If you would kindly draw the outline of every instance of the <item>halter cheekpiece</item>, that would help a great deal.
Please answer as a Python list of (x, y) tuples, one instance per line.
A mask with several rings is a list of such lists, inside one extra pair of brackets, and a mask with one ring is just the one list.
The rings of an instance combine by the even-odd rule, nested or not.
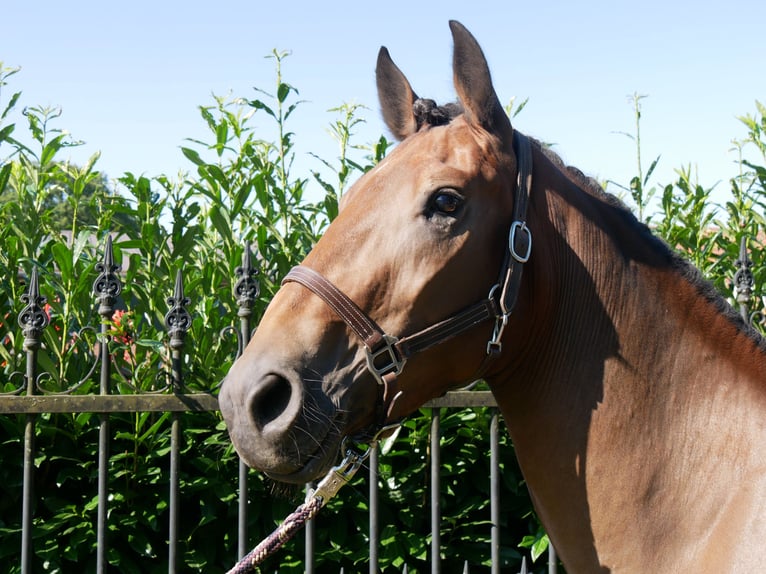
[(526, 213), (532, 181), (533, 166), (531, 144), (527, 137), (514, 130), (514, 150), (516, 154), (518, 175), (513, 208), (513, 220), (509, 229), (508, 244), (497, 283), (493, 285), (486, 298), (463, 310), (414, 334), (398, 337), (387, 334), (362, 309), (325, 277), (313, 269), (300, 265), (292, 268), (282, 281), (299, 283), (323, 299), (362, 341), (366, 351), (368, 369), (377, 380), (381, 390), (377, 426), (371, 433), (376, 436), (381, 429), (392, 423), (392, 409), (399, 393), (396, 382), (409, 357), (450, 339), (485, 321), (494, 320), (493, 332), (487, 343), (487, 355), (475, 379), (480, 378), (493, 358), (502, 352), (502, 335), (518, 298), (523, 267), (531, 255), (532, 235), (526, 223)]

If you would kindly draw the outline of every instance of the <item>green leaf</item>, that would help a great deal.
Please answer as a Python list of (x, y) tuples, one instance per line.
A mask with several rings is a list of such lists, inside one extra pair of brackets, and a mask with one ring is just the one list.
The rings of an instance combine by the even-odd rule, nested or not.
[(1, 166), (0, 169), (0, 194), (4, 193), (10, 177), (12, 166), (11, 162)]
[(72, 245), (71, 254), (72, 260), (75, 261), (79, 260), (83, 256), (86, 249), (93, 241), (93, 234), (88, 230), (79, 232)]
[(533, 562), (537, 560), (541, 555), (547, 551), (549, 544), (549, 540), (547, 535), (544, 535), (532, 545), (531, 550), (531, 554)]
[(284, 103), (289, 94), (291, 90), (291, 86), (285, 83), (280, 83), (278, 87), (277, 94), (277, 98), (280, 103)]
[[(230, 183), (226, 175), (220, 167), (214, 164), (207, 164), (200, 166), (199, 171), (200, 175), (214, 188), (218, 186), (228, 191)], [(211, 196), (214, 200), (218, 199), (213, 195), (212, 195)]]
[(14, 130), (15, 128), (15, 124), (11, 124), (7, 126), (4, 126), (6, 127), (0, 129), (0, 142), (2, 142), (6, 140)]
[(48, 142), (43, 148), (40, 158), (40, 162), (41, 166), (47, 166), (53, 159), (63, 146), (63, 142), (67, 134), (60, 134)]
[(219, 205), (212, 205), (209, 211), (208, 215), (214, 227), (223, 238), (229, 243), (233, 243), (233, 240), (230, 223), (224, 215)]
[(8, 114), (15, 106), (17, 102), (21, 95), (21, 92), (15, 92), (10, 99), (9, 101), (1, 116), (0, 114), (0, 119), (4, 119)]
[(271, 116), (276, 119), (276, 116), (274, 112), (270, 107), (260, 100), (252, 100), (248, 102), (250, 106), (258, 110), (263, 110)]
[(181, 150), (184, 156), (188, 159), (193, 163), (198, 166), (204, 165), (205, 163), (201, 158), (199, 154), (196, 150), (190, 149), (192, 148), (181, 147)]
[(661, 156), (658, 155), (656, 159), (653, 161), (648, 170), (644, 179), (644, 186), (646, 185), (655, 169), (659, 161)]
[(237, 217), (247, 202), (253, 189), (253, 184), (252, 180), (248, 180), (238, 189), (234, 197), (231, 208), (231, 215), (233, 219)]
[(59, 271), (63, 278), (68, 279), (73, 276), (73, 254), (65, 244), (56, 241), (50, 248)]
[(224, 151), (225, 151), (228, 140), (228, 130), (229, 126), (227, 122), (223, 121), (217, 126), (216, 133), (216, 150), (219, 157), (222, 156)]

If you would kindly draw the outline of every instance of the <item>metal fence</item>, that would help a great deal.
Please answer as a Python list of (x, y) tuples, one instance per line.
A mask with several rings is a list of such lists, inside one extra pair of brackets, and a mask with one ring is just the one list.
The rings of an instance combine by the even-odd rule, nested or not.
[[(179, 460), (181, 449), (180, 413), (218, 411), (216, 395), (208, 393), (186, 393), (184, 385), (184, 340), (191, 323), (191, 316), (187, 308), (191, 301), (184, 295), (182, 274), (178, 273), (174, 293), (169, 298), (165, 323), (171, 356), (167, 371), (168, 383), (160, 392), (124, 394), (113, 393), (113, 378), (121, 375), (113, 372), (107, 322), (102, 320), (97, 359), (84, 378), (63, 391), (47, 392), (39, 385), (38, 354), (49, 319), (44, 310), (45, 298), (40, 295), (37, 269), (32, 269), (27, 282), (27, 292), (22, 297), (23, 308), (18, 315), (18, 322), (24, 336), (25, 372), (16, 377), (22, 382), (13, 391), (0, 394), (0, 416), (21, 415), (26, 418), (23, 444), (21, 546), (20, 551), (21, 573), (30, 574), (33, 530), (35, 437), (38, 417), (47, 413), (97, 413), (99, 417), (97, 542), (96, 573), (107, 572), (108, 480), (109, 474), (110, 416), (119, 413), (159, 412), (170, 413), (169, 491), (168, 556), (167, 572), (174, 573), (180, 569), (177, 549), (178, 539)], [(425, 405), (432, 409), (430, 440), (431, 458), (430, 463), (431, 573), (441, 573), (440, 504), (440, 408), (497, 407), (490, 392), (474, 391), (455, 391)], [(236, 334), (238, 355), (248, 342), (252, 328), (252, 310), (258, 294), (257, 272), (251, 264), (250, 251), (246, 248), (242, 266), (236, 269), (235, 293), (238, 301), (239, 327), (231, 329)], [(500, 572), (500, 463), (498, 455), (500, 416), (494, 408), (490, 426), (490, 517), (491, 543), (488, 552), (492, 557), (492, 573)], [(111, 240), (107, 240), (103, 261), (95, 266), (99, 274), (93, 285), (94, 302), (98, 307), (98, 314), (105, 319), (112, 317), (122, 286), (112, 253)], [(369, 494), (370, 517), (369, 572), (378, 572), (379, 527), (378, 470), (379, 453), (376, 449), (370, 457)], [(754, 285), (749, 258), (743, 241), (734, 282), (736, 298), (744, 319), (752, 321), (747, 307)], [(239, 462), (238, 537), (237, 556), (231, 555), (231, 561), (246, 554), (251, 542), (247, 532), (248, 478), (247, 466)], [(314, 557), (315, 524), (309, 523), (306, 529), (305, 572), (315, 572)], [(74, 394), (84, 380), (93, 377), (98, 370), (99, 394)], [(549, 548), (548, 573), (557, 572), (555, 551)], [(470, 571), (470, 565), (465, 564), (464, 572)]]
[[(25, 417), (23, 449), (20, 565), (22, 574), (32, 573), (33, 511), (37, 493), (33, 492), (36, 453), (35, 442), (39, 416), (51, 413), (97, 413), (99, 420), (96, 539), (96, 572), (100, 574), (108, 570), (109, 461), (111, 440), (110, 417), (118, 413), (170, 413), (170, 437), (168, 501), (168, 573), (175, 573), (184, 567), (179, 563), (178, 542), (179, 512), (179, 465), (182, 439), (180, 413), (218, 411), (217, 397), (211, 393), (187, 393), (184, 384), (184, 343), (191, 321), (181, 273), (177, 275), (174, 293), (167, 299), (169, 307), (165, 316), (165, 325), (171, 357), (167, 370), (167, 384), (156, 392), (116, 393), (114, 381), (123, 376), (114, 365), (107, 320), (113, 316), (122, 287), (118, 266), (114, 263), (111, 242), (108, 238), (102, 261), (95, 266), (99, 274), (93, 285), (94, 304), (102, 318), (93, 364), (83, 378), (62, 391), (51, 392), (40, 385), (39, 353), (43, 344), (43, 332), (49, 325), (45, 298), (40, 295), (38, 271), (34, 267), (28, 275), (26, 292), (22, 297), (23, 308), (18, 314), (18, 325), (22, 329), (25, 373), (16, 373), (17, 387), (11, 391), (0, 393), (0, 416), (19, 415)], [(430, 462), (431, 572), (440, 572), (440, 415), (440, 408), (496, 407), (492, 394), (485, 391), (455, 391), (427, 404), (432, 410), (430, 434)], [(258, 295), (257, 271), (252, 267), (250, 251), (246, 249), (241, 268), (237, 267), (234, 291), (238, 305), (239, 326), (229, 331), (237, 336), (237, 356), (248, 342), (252, 328), (252, 310)], [(498, 455), (500, 416), (495, 408), (490, 422), (490, 515), (492, 572), (500, 572), (500, 523), (500, 463)], [(369, 458), (369, 572), (378, 572), (379, 529), (378, 454), (377, 448)], [(237, 555), (232, 554), (231, 561), (246, 554), (252, 541), (247, 531), (248, 493), (248, 468), (239, 462), (238, 536)], [(309, 521), (305, 534), (305, 572), (315, 572), (315, 524)], [(85, 381), (98, 377), (98, 393), (79, 394), (75, 392)], [(555, 555), (551, 554), (551, 572), (555, 572)]]

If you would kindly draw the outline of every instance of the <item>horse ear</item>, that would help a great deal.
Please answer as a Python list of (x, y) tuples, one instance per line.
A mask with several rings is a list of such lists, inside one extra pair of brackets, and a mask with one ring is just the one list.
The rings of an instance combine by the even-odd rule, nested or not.
[(393, 135), (400, 141), (417, 131), (417, 124), (413, 109), (413, 105), (418, 96), (413, 91), (409, 82), (401, 71), (394, 63), (385, 47), (381, 47), (378, 56), (376, 70), (376, 79), (379, 99), (384, 120)]
[(459, 100), (463, 106), (468, 121), (494, 133), (506, 141), (510, 141), (512, 134), (512, 125), (495, 92), (486, 58), (474, 36), (460, 23), (454, 20), (449, 22), (452, 33), (454, 44), (453, 65), (454, 81)]

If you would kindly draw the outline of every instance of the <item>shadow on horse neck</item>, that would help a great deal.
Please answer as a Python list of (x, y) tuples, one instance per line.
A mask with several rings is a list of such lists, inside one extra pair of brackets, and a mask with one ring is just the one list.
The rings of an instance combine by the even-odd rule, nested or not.
[(578, 548), (577, 560), (589, 572), (603, 572), (594, 543), (586, 482), (589, 431), (592, 416), (603, 399), (604, 368), (607, 361), (619, 357), (620, 347), (619, 336), (600, 298), (592, 273), (573, 249), (567, 234), (583, 224), (573, 219), (576, 213), (556, 191), (556, 187), (573, 185), (565, 178), (557, 177), (549, 194), (538, 190), (545, 182), (540, 164), (549, 160), (537, 148), (535, 182), (531, 195), (529, 226), (534, 230), (535, 256), (526, 266), (521, 298), (508, 326), (512, 336), (505, 344), (515, 357), (510, 364), (500, 364), (486, 377), (508, 424), (518, 458), (538, 512), (552, 539), (564, 553), (563, 559), (571, 563), (567, 551), (571, 544)]
[[(730, 525), (719, 514), (724, 507), (743, 505), (728, 494), (725, 476), (734, 481), (764, 467), (763, 455), (753, 442), (763, 432), (764, 382), (766, 375), (763, 338), (753, 332), (692, 266), (677, 256), (617, 201), (574, 170), (564, 167), (556, 156), (537, 147), (529, 223), (535, 234), (535, 256), (525, 270), (525, 285), (516, 311), (509, 324), (513, 356), (486, 376), (505, 416), (535, 507), (571, 572), (610, 572), (608, 565), (633, 571), (669, 563), (659, 552), (676, 554), (670, 563), (701, 569), (700, 555), (707, 556), (704, 539), (720, 537)], [(726, 571), (731, 565), (725, 544), (713, 562)], [(731, 419), (746, 417), (752, 422), (740, 426)], [(763, 498), (747, 499), (758, 508)], [(752, 514), (744, 520), (763, 524)], [(732, 444), (748, 444), (747, 448), (731, 449)], [(716, 475), (716, 487), (705, 481)]]

